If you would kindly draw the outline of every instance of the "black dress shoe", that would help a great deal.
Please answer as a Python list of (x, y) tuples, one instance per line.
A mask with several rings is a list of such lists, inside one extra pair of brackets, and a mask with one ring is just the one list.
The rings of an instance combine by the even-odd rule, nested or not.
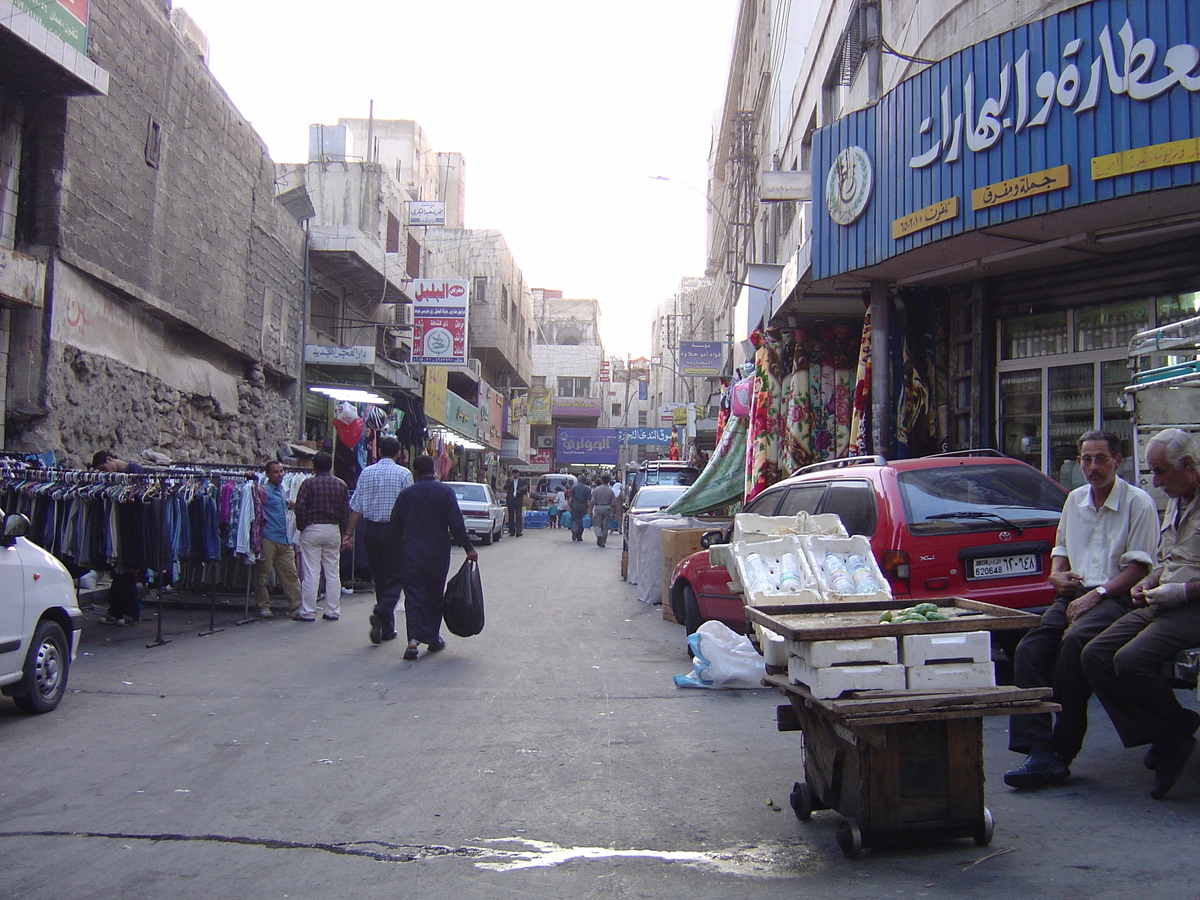
[(382, 640), (387, 641), (395, 640), (398, 636), (397, 632), (394, 631), (389, 634), (382, 634)]
[(1151, 799), (1163, 799), (1174, 785), (1195, 748), (1197, 741), (1193, 735), (1177, 735), (1157, 742), (1154, 746), (1156, 758), (1156, 763), (1154, 783), (1150, 793)]
[(377, 615), (372, 614), (369, 618), (370, 626), (369, 638), (372, 644), (379, 645), (382, 640), (382, 623)]
[(1064, 783), (1070, 776), (1070, 770), (1066, 763), (1055, 752), (1036, 749), (1030, 753), (1023, 765), (1006, 773), (1003, 777), (1004, 783), (1015, 788), (1031, 788)]
[(444, 639), (438, 638), (438, 641), (428, 644), (428, 652), (432, 653), (440, 651), (446, 647), (446, 643)]
[(403, 656), (404, 660), (415, 660), (418, 658), (419, 648), (416, 646), (410, 646), (405, 649)]

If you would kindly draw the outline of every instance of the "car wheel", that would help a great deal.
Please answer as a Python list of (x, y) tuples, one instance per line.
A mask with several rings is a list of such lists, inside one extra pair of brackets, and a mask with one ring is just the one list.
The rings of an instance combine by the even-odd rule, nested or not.
[(67, 683), (69, 664), (69, 646), (64, 633), (59, 625), (52, 621), (44, 621), (38, 625), (26, 660), (21, 681), (12, 699), (21, 711), (28, 713), (45, 713), (54, 710), (64, 695)]
[(494, 539), (494, 533), (490, 529), (490, 524), (489, 527), (489, 531), (479, 537), (483, 546), (491, 545)]
[(684, 612), (683, 621), (687, 635), (695, 633), (704, 621), (699, 610), (698, 601), (694, 590), (689, 584), (685, 584), (682, 591)]
[(493, 534), (494, 541), (499, 542), (503, 536), (504, 530), (504, 523), (501, 519)]

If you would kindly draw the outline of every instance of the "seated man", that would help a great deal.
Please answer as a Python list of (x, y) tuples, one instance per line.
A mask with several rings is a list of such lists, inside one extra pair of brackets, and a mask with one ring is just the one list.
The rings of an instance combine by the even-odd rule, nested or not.
[(1126, 748), (1150, 744), (1143, 763), (1156, 772), (1150, 797), (1161, 800), (1172, 788), (1196, 746), (1195, 732), (1200, 725), (1200, 714), (1180, 705), (1164, 667), (1180, 650), (1200, 646), (1200, 472), (1200, 451), (1189, 434), (1172, 427), (1154, 436), (1147, 444), (1146, 459), (1156, 485), (1169, 497), (1159, 536), (1157, 568), (1131, 590), (1134, 608), (1085, 646), (1082, 656), (1083, 671), (1109, 714)]
[(1004, 782), (1012, 787), (1028, 788), (1063, 782), (1070, 776), (1069, 765), (1081, 749), (1087, 726), (1087, 707), (1092, 691), (1082, 671), (1079, 655), (1086, 644), (1131, 609), (1130, 588), (1148, 573), (1154, 561), (1159, 518), (1153, 501), (1145, 491), (1116, 477), (1122, 461), (1119, 438), (1110, 432), (1090, 431), (1078, 440), (1078, 463), (1087, 483), (1073, 490), (1065, 503), (1052, 556), (1051, 582), (1057, 590), (1055, 601), (1017, 647), (1014, 662), (1014, 684), (1024, 688), (1052, 686), (1054, 701), (1062, 706), (1055, 722), (1050, 714), (1014, 715), (1010, 721), (1010, 750), (1029, 755), (1023, 765), (1005, 774)]

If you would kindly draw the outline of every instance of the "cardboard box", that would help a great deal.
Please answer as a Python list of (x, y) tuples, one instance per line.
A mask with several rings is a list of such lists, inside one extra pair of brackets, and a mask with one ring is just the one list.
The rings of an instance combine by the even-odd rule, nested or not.
[(663, 529), (661, 533), (662, 539), (662, 613), (664, 620), (675, 621), (670, 602), (670, 587), (672, 575), (677, 564), (691, 554), (701, 550), (700, 537), (713, 528), (685, 528)]

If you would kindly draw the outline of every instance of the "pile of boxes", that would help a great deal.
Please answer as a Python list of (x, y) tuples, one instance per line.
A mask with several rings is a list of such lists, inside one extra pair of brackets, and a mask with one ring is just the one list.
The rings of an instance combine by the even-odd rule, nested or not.
[(910, 690), (921, 691), (966, 690), (996, 686), (989, 631), (907, 635), (841, 640), (786, 641), (789, 682), (805, 685), (817, 699), (835, 698), (847, 691), (877, 690), (896, 691)]

